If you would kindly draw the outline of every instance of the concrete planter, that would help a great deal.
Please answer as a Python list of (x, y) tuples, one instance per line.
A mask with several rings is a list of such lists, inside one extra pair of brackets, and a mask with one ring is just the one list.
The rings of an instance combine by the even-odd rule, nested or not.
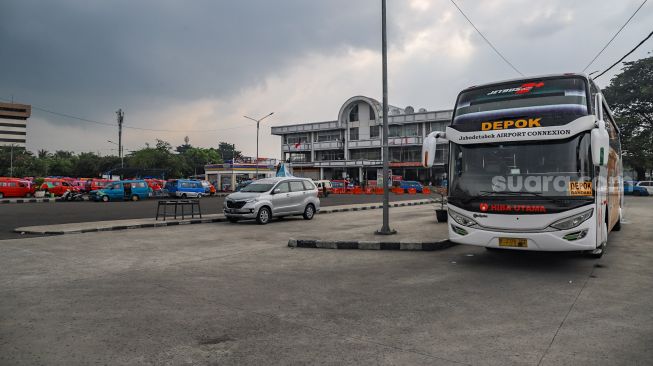
[(436, 209), (436, 217), (438, 222), (441, 223), (446, 223), (448, 220), (447, 209)]
[(34, 197), (37, 198), (43, 198), (45, 197), (45, 193), (47, 192), (44, 191), (37, 191), (34, 193)]

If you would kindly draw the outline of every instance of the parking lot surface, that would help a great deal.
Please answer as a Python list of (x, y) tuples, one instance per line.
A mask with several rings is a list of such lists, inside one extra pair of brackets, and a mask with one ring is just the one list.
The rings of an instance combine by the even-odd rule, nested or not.
[[(0, 240), (26, 237), (12, 231), (16, 228), (25, 226), (48, 225), (84, 222), (150, 218), (154, 218), (156, 211), (157, 199), (135, 202), (68, 202), (46, 203), (0, 204)], [(331, 195), (327, 198), (321, 199), (321, 206), (325, 206), (378, 202), (382, 202), (382, 195)], [(201, 209), (203, 215), (210, 214), (222, 213), (224, 197), (206, 197), (201, 199)], [(423, 195), (397, 195), (391, 194), (391, 201), (410, 200), (427, 197)]]
[[(653, 365), (653, 254), (652, 199), (628, 199), (628, 219), (620, 232), (611, 233), (607, 255), (596, 261), (574, 253), (489, 252), (480, 247), (458, 246), (435, 252), (370, 251), (287, 248), (287, 238), (312, 233), (339, 232), (338, 236), (372, 231), (380, 227), (381, 210), (319, 215), (312, 221), (288, 219), (261, 226), (251, 223), (224, 223), (0, 241), (0, 364), (23, 365), (43, 364), (54, 365), (100, 364), (135, 365), (349, 364), (500, 365)], [(391, 209), (391, 224), (402, 231), (417, 230), (425, 237), (441, 236), (445, 226), (435, 223), (432, 205)]]

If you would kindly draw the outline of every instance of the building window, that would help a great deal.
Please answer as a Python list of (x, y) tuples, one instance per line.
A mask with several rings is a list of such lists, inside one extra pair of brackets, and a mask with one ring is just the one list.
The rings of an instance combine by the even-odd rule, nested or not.
[(371, 104), (370, 106), (369, 104), (369, 119), (372, 120), (376, 120), (375, 111), (374, 113), (374, 109)]
[(349, 133), (350, 140), (359, 140), (359, 128), (357, 127), (353, 128), (350, 128)]
[(344, 160), (344, 151), (342, 150), (326, 150), (322, 151), (316, 151), (315, 154), (315, 161), (327, 161)]
[(425, 134), (427, 134), (427, 136), (430, 132), (437, 131), (445, 131), (447, 123), (448, 122), (433, 122), (429, 123), (425, 123)]
[(405, 125), (393, 125), (389, 126), (389, 137), (410, 137), (421, 136), (421, 131), (420, 124), (409, 124)]
[(358, 104), (356, 104), (351, 110), (349, 114), (349, 120), (350, 122), (357, 121), (359, 120), (358, 113)]
[(390, 125), (389, 128), (388, 137), (400, 137), (401, 135), (401, 127), (403, 126), (397, 125)]
[(336, 130), (337, 131), (320, 131), (316, 133), (315, 137), (315, 141), (318, 142), (333, 141), (337, 141), (341, 140), (342, 137), (341, 132)]
[(405, 137), (411, 137), (418, 136), (418, 125), (416, 124), (411, 124), (407, 125), (404, 125), (403, 128), (403, 132), (402, 136)]
[(299, 163), (310, 162), (310, 152), (293, 152), (289, 153), (285, 153), (285, 161), (289, 161), (292, 163)]
[(309, 142), (309, 138), (307, 134), (288, 134), (290, 135), (285, 135), (285, 143), (288, 144), (306, 143)]
[(380, 135), (380, 126), (376, 125), (377, 126), (370, 126), (370, 139), (378, 139)]
[(409, 147), (394, 147), (389, 149), (389, 161), (394, 162), (417, 162), (421, 161), (421, 147), (407, 146)]
[(353, 149), (349, 151), (350, 156), (350, 160), (381, 160), (381, 149)]

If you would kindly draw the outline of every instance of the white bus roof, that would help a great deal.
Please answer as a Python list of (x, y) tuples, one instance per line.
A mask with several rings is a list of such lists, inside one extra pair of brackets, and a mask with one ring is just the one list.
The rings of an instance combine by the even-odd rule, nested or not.
[(465, 90), (489, 86), (499, 84), (515, 82), (525, 80), (538, 79), (558, 77), (562, 77), (575, 76), (582, 77), (587, 79), (591, 79), (587, 74), (583, 73), (561, 73), (557, 74), (549, 74), (541, 75), (527, 76), (502, 80), (486, 83), (471, 86), (464, 89)]

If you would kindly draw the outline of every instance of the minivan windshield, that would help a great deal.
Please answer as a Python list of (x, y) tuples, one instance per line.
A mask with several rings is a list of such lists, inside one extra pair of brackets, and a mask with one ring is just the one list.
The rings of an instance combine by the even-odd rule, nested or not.
[(242, 189), (241, 192), (256, 192), (260, 193), (269, 191), (273, 186), (273, 184), (261, 183), (251, 183)]

